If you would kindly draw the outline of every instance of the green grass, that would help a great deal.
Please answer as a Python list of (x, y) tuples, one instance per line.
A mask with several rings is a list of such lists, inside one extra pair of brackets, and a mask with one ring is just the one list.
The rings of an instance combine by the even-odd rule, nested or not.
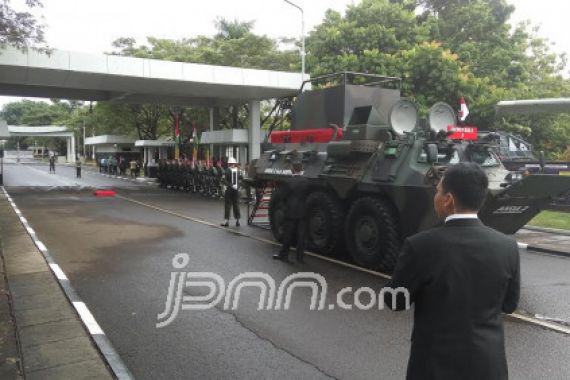
[(531, 220), (528, 224), (532, 226), (552, 228), (570, 230), (570, 213), (559, 212), (553, 211), (543, 211)]

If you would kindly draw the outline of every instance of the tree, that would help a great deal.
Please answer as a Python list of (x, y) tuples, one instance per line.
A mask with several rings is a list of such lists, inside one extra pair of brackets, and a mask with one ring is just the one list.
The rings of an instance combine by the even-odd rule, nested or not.
[(139, 139), (144, 140), (154, 140), (159, 138), (159, 127), (161, 119), (166, 115), (166, 107), (161, 105), (149, 104), (139, 105), (127, 105), (133, 117), (135, 126), (138, 132)]
[[(38, 101), (22, 100), (22, 101), (5, 104), (0, 112), (0, 119), (4, 119), (10, 125), (44, 126), (47, 125), (65, 125), (65, 120), (67, 120), (73, 111), (72, 105), (67, 102), (54, 102), (50, 103)], [(48, 145), (53, 148), (59, 150), (62, 143), (63, 139), (55, 139), (40, 138), (22, 137), (18, 139), (21, 148), (25, 148), (30, 145), (35, 141), (43, 145)], [(15, 147), (16, 143), (16, 138), (11, 138), (8, 144), (9, 147)]]
[[(30, 47), (36, 47), (40, 50), (44, 51), (48, 51), (44, 38), (43, 25), (40, 25), (32, 14), (28, 12), (17, 11), (12, 8), (9, 0), (1, 0), (0, 5), (0, 49), (4, 49), (7, 46), (13, 46), (19, 49), (24, 50)], [(25, 0), (25, 4), (29, 9), (43, 6), (40, 0)]]
[(260, 36), (252, 33), (253, 22), (228, 21), (224, 19), (220, 19), (215, 22), (219, 32), (213, 37), (203, 36), (179, 40), (160, 39), (152, 37), (147, 38), (148, 45), (136, 46), (136, 40), (129, 37), (120, 38), (114, 41), (113, 45), (116, 50), (110, 54), (183, 62), (202, 63), (206, 64), (274, 70), (288, 70), (297, 69), (298, 53), (294, 50), (280, 50), (280, 40), (274, 40), (266, 36)]
[[(429, 23), (423, 24), (417, 24), (415, 13), (400, 3), (392, 3), (386, 0), (365, 0), (355, 6), (349, 6), (343, 18), (337, 11), (328, 10), (322, 24), (310, 32), (307, 42), (308, 55), (307, 62), (308, 69), (313, 76), (337, 71), (348, 70), (374, 73), (388, 75), (401, 76), (401, 62), (397, 59), (396, 55), (417, 45), (429, 41)], [(366, 62), (359, 62), (362, 57), (367, 57)], [(387, 71), (378, 72), (373, 70), (380, 68)]]
[(4, 105), (0, 113), (0, 117), (6, 120), (9, 125), (28, 125), (32, 126), (53, 125), (61, 125), (64, 120), (69, 116), (72, 110), (70, 103), (66, 102), (49, 103), (38, 101), (23, 100), (18, 102), (12, 102)]
[[(544, 147), (555, 155), (564, 150), (570, 139), (560, 128), (564, 123), (564, 116), (541, 118), (524, 117), (495, 119), (494, 105), (500, 100), (570, 96), (570, 81), (560, 75), (566, 64), (566, 57), (553, 54), (549, 49), (548, 41), (537, 37), (537, 30), (524, 23), (514, 26), (508, 23), (514, 8), (504, 0), (363, 0), (360, 4), (347, 7), (345, 15), (329, 10), (321, 24), (311, 31), (307, 40), (308, 69), (312, 76), (341, 71), (355, 71), (401, 77), (403, 81), (402, 94), (415, 100), (424, 116), (428, 108), (437, 101), (445, 101), (455, 106), (460, 96), (465, 96), (471, 111), (468, 122), (485, 130), (502, 129), (525, 134), (538, 147)], [(554, 143), (548, 143), (555, 136), (561, 140)]]
[[(115, 50), (112, 54), (173, 61), (274, 70), (298, 70), (298, 54), (296, 50), (282, 50), (282, 43), (291, 42), (285, 39), (274, 40), (266, 36), (255, 35), (252, 31), (254, 25), (253, 21), (244, 22), (236, 20), (231, 21), (219, 18), (216, 22), (217, 33), (214, 37), (202, 36), (179, 40), (160, 39), (152, 37), (147, 37), (147, 45), (137, 45), (135, 39), (128, 37), (119, 38), (112, 43)], [(169, 107), (161, 116), (169, 125), (170, 131), (174, 136), (174, 121), (177, 114), (180, 118), (181, 140), (186, 143), (191, 136), (192, 124), (196, 123), (198, 131), (202, 131), (202, 126), (208, 125), (208, 114), (204, 108), (188, 107)], [(219, 119), (219, 125), (223, 128), (240, 128), (245, 125), (248, 114), (247, 105), (231, 105), (220, 110)]]
[(215, 38), (228, 40), (235, 39), (243, 38), (250, 34), (252, 29), (254, 25), (254, 21), (242, 22), (235, 20), (231, 21), (221, 18), (219, 18), (215, 23), (218, 30), (218, 33)]

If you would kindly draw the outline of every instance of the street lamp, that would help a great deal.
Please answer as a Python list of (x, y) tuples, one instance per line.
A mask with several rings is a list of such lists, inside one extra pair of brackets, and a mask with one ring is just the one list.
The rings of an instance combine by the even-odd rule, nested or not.
[(301, 13), (301, 36), (302, 44), (301, 49), (302, 77), (303, 81), (305, 77), (305, 54), (306, 56), (305, 47), (305, 34), (304, 30), (305, 28), (304, 13), (303, 8), (302, 8), (298, 5), (288, 0), (284, 0), (285, 2), (298, 9)]

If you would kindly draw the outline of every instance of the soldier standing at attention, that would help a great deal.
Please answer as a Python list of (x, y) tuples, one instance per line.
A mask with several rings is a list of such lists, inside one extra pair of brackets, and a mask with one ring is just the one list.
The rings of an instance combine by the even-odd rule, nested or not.
[(227, 228), (229, 225), (230, 213), (232, 207), (233, 209), (234, 217), (236, 220), (236, 227), (240, 226), (239, 218), (240, 220), (239, 195), (239, 182), (242, 176), (238, 167), (236, 159), (232, 157), (229, 157), (227, 166), (224, 171), (224, 180), (227, 187), (224, 194), (224, 202), (225, 206), (224, 211), (224, 217), (225, 221), (220, 225)]
[(76, 178), (81, 178), (81, 162), (79, 158), (77, 158), (76, 161)]
[(53, 172), (55, 175), (55, 155), (51, 155), (49, 159), (49, 165), (50, 175)]
[(287, 260), (290, 248), (296, 240), (296, 260), (300, 263), (304, 261), (304, 253), (306, 230), (307, 228), (305, 200), (308, 192), (308, 184), (307, 179), (301, 176), (302, 165), (299, 161), (292, 164), (292, 177), (286, 182), (287, 192), (284, 226), (283, 245), (277, 254), (272, 257), (277, 260)]
[(136, 178), (136, 175), (137, 161), (134, 159), (130, 161), (130, 174), (132, 178)]

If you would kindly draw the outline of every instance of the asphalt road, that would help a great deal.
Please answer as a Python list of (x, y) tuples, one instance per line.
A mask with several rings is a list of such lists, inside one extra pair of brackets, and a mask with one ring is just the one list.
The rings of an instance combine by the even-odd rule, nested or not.
[[(257, 311), (259, 292), (252, 289), (243, 290), (237, 310), (225, 310), (221, 305), (209, 310), (181, 310), (177, 318), (168, 326), (157, 329), (158, 314), (163, 312), (172, 272), (181, 272), (171, 266), (175, 253), (186, 252), (191, 260), (184, 270), (215, 272), (227, 283), (242, 272), (265, 272), (278, 282), (298, 271), (318, 273), (326, 279), (328, 290), (326, 305), (335, 304), (337, 291), (347, 286), (380, 289), (386, 282), (373, 275), (310, 257), (301, 265), (273, 261), (270, 256), (277, 249), (270, 244), (234, 234), (230, 231), (187, 220), (119, 198), (95, 198), (89, 188), (73, 187), (73, 168), (58, 167), (57, 175), (41, 175), (35, 165), (9, 165), (5, 170), (5, 183), (10, 194), (71, 281), (135, 377), (140, 379), (205, 378), (287, 378), (399, 379), (404, 377), (410, 342), (411, 312), (396, 313), (384, 310), (309, 310), (309, 290), (296, 289), (289, 311)], [(507, 320), (505, 326), (510, 375), (514, 379), (567, 379), (570, 375), (570, 337), (534, 326)], [(522, 253), (523, 297), (520, 307), (529, 312), (570, 318), (568, 302), (570, 259)], [(115, 187), (120, 195), (201, 219), (219, 222), (220, 202), (193, 195), (176, 193), (84, 172), (84, 186)], [(242, 231), (261, 237), (268, 237), (268, 232), (243, 226)], [(187, 288), (184, 296), (200, 296), (206, 293), (205, 289)]]

